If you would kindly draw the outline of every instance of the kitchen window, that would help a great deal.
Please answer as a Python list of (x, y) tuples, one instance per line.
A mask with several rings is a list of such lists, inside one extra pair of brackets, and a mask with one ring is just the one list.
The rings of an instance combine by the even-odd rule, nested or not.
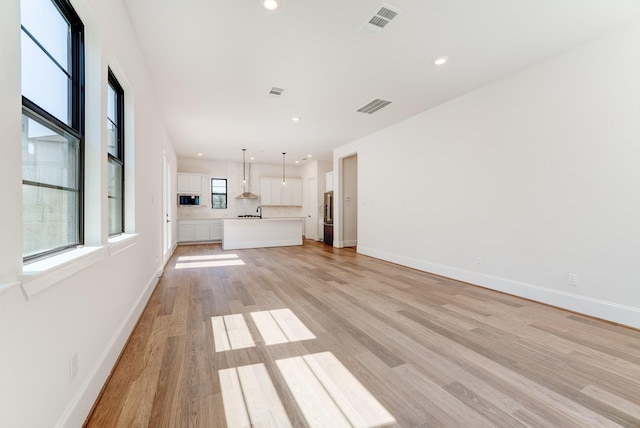
[(107, 131), (108, 137), (107, 141), (108, 169), (108, 228), (109, 236), (112, 236), (124, 233), (124, 91), (111, 70), (108, 71), (107, 106)]
[(212, 192), (212, 209), (227, 209), (227, 179), (212, 178), (211, 182)]
[(51, 255), (83, 244), (83, 160), (84, 130), (83, 63), (83, 24), (69, 3), (64, 0), (21, 0), (21, 41), (22, 126), (23, 240), (23, 260), (29, 261)]

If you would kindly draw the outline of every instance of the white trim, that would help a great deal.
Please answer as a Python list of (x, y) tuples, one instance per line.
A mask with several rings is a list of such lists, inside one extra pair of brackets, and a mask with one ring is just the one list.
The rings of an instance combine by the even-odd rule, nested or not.
[(106, 247), (82, 247), (54, 256), (38, 261), (24, 265), (23, 270), (21, 286), (24, 294), (27, 299), (31, 298), (38, 293), (75, 274), (106, 257)]
[(461, 281), (524, 298), (620, 324), (640, 329), (640, 308), (628, 306), (565, 292), (527, 283), (465, 270), (449, 266), (416, 259), (365, 247), (358, 247), (357, 251), (362, 254), (449, 278)]
[(163, 264), (152, 276), (137, 300), (105, 348), (104, 352), (100, 356), (57, 423), (55, 427), (66, 427), (83, 425), (103, 387), (106, 383), (137, 322), (146, 306), (164, 270)]
[(137, 241), (137, 234), (122, 234), (117, 236), (110, 238), (108, 242), (109, 252), (110, 256), (113, 256), (135, 245)]
[(357, 240), (347, 240), (343, 241), (343, 247), (356, 247), (357, 245)]

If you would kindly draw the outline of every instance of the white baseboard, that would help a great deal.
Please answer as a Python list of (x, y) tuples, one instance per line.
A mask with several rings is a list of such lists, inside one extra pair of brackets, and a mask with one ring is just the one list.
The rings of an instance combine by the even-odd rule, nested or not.
[(356, 247), (357, 245), (357, 240), (344, 240), (343, 243), (343, 247)]
[(81, 386), (55, 427), (81, 427), (86, 419), (108, 378), (127, 341), (143, 311), (164, 270), (163, 264), (152, 276), (135, 303), (121, 324)]
[(627, 306), (607, 301), (600, 300), (526, 283), (484, 274), (398, 255), (370, 248), (358, 246), (358, 253), (445, 277), (461, 281), (550, 305), (635, 328), (640, 330), (640, 308)]

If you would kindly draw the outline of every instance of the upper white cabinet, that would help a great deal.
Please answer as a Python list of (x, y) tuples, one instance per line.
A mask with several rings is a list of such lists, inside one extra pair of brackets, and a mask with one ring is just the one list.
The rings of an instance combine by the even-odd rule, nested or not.
[(211, 206), (211, 181), (209, 177), (200, 174), (182, 173), (177, 173), (177, 193), (184, 195), (199, 195), (199, 206)]
[(325, 173), (325, 192), (329, 192), (334, 190), (333, 187), (333, 171)]
[(261, 205), (268, 206), (302, 206), (303, 202), (302, 179), (286, 179), (286, 185), (282, 186), (282, 179), (278, 178), (263, 178), (260, 179), (260, 189)]
[(200, 195), (202, 191), (202, 180), (203, 176), (198, 174), (177, 173), (177, 192), (181, 194), (195, 194)]
[(211, 178), (207, 176), (201, 176), (201, 187), (200, 202), (200, 206), (206, 206), (211, 208), (211, 199), (212, 193), (211, 182)]
[(287, 206), (303, 206), (303, 202), (302, 179), (286, 179), (286, 186), (281, 186), (282, 205)]

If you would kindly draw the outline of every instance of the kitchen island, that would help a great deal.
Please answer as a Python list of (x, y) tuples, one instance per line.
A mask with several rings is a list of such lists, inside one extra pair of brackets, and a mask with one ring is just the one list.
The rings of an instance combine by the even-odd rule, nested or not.
[(222, 246), (223, 250), (257, 248), (302, 245), (302, 219), (296, 218), (292, 219), (280, 218), (269, 218), (265, 219), (227, 219), (223, 220), (223, 233)]

